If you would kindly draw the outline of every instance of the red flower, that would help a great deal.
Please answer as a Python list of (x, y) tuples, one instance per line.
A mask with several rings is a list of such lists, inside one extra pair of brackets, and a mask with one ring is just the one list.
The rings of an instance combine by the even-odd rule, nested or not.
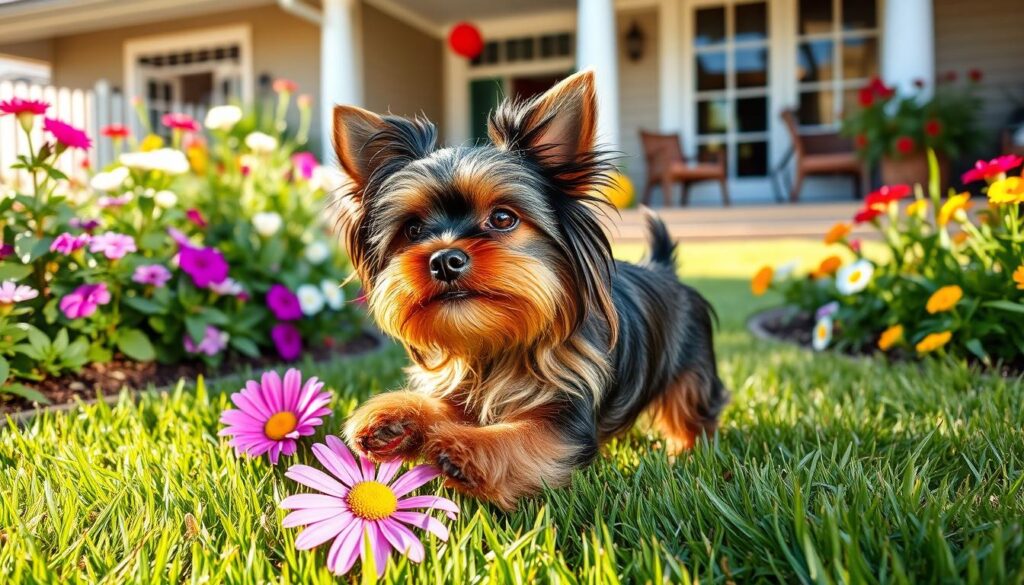
[(200, 229), (205, 228), (208, 224), (207, 222), (199, 210), (194, 208), (187, 209), (186, 216), (189, 221), (190, 221)]
[(122, 124), (111, 124), (101, 128), (100, 132), (103, 136), (114, 139), (122, 139), (127, 137), (130, 135), (130, 131), (128, 127)]
[(864, 206), (858, 211), (854, 217), (855, 223), (864, 223), (872, 220), (888, 210), (889, 205), (907, 197), (911, 194), (911, 186), (901, 184), (900, 185), (884, 186), (878, 190), (869, 194), (865, 199)]
[(1005, 155), (988, 161), (984, 161), (980, 160), (976, 162), (974, 167), (962, 175), (962, 181), (964, 184), (981, 180), (985, 180), (1007, 172), (1012, 169), (1020, 165), (1024, 159), (1016, 155)]
[(47, 102), (39, 100), (27, 100), (15, 97), (5, 101), (0, 101), (0, 114), (9, 114), (18, 115), (23, 114), (40, 115), (44, 115), (49, 106)]
[(883, 213), (878, 210), (870, 208), (863, 208), (856, 213), (853, 219), (855, 223), (859, 224), (871, 221)]
[(859, 90), (858, 97), (859, 103), (861, 106), (866, 108), (871, 106), (874, 102), (874, 95), (870, 88), (864, 87)]
[(858, 149), (865, 149), (868, 145), (868, 139), (866, 135), (862, 133), (860, 133), (855, 136), (855, 144)]
[(274, 92), (281, 93), (294, 93), (298, 88), (297, 83), (291, 80), (283, 78), (279, 78), (274, 81), (272, 87)]
[(179, 113), (167, 113), (162, 118), (162, 123), (170, 129), (191, 132), (198, 132), (201, 128), (196, 120), (187, 114)]
[(58, 142), (65, 147), (86, 150), (91, 146), (91, 140), (85, 132), (68, 124), (52, 118), (44, 118), (44, 129), (52, 134)]
[(916, 148), (916, 143), (911, 137), (903, 135), (897, 138), (895, 142), (895, 146), (898, 152), (903, 155), (908, 155), (914, 152)]
[(971, 82), (976, 83), (980, 82), (983, 77), (983, 73), (980, 69), (972, 69), (968, 72), (968, 76)]
[(937, 137), (942, 131), (943, 127), (940, 121), (934, 119), (930, 119), (925, 123), (924, 127), (924, 131), (926, 135), (933, 137)]
[(895, 94), (895, 90), (885, 85), (883, 81), (877, 76), (870, 81), (868, 87), (872, 93), (874, 93), (878, 98), (887, 99), (891, 97)]
[(950, 70), (945, 72), (942, 79), (946, 82), (951, 83), (956, 81), (958, 76), (956, 71)]

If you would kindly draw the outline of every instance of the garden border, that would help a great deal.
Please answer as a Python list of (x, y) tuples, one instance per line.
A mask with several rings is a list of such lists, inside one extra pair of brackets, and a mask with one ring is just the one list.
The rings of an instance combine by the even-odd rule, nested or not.
[[(97, 404), (101, 399), (96, 397), (85, 400), (79, 400), (34, 408), (12, 413), (8, 413), (4, 416), (18, 426), (24, 426), (31, 422), (37, 416), (48, 413), (64, 413), (73, 411), (81, 406)], [(357, 358), (363, 358), (384, 352), (391, 346), (389, 339), (382, 332), (375, 328), (364, 328), (359, 332), (374, 339), (376, 343), (372, 348), (351, 353), (341, 354), (325, 360), (314, 361), (313, 363), (322, 363), (337, 361), (347, 361)], [(133, 399), (148, 394), (153, 394), (166, 391), (177, 386), (184, 379), (183, 377), (170, 384), (144, 389), (140, 389), (124, 386), (116, 392), (111, 394), (102, 396), (102, 401), (109, 405), (115, 404), (126, 389)], [(207, 385), (218, 384), (243, 375), (241, 370), (222, 375), (203, 379)], [(279, 369), (290, 364), (286, 362), (278, 362), (260, 368), (266, 370)]]

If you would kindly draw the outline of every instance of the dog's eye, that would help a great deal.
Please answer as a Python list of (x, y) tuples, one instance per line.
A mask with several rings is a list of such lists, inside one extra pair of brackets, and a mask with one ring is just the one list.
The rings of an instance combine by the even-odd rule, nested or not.
[(411, 241), (417, 241), (422, 234), (423, 226), (419, 220), (410, 220), (406, 225), (404, 230), (406, 237)]
[(501, 231), (507, 231), (512, 229), (517, 226), (519, 221), (517, 216), (507, 209), (499, 208), (492, 211), (487, 222), (489, 227)]

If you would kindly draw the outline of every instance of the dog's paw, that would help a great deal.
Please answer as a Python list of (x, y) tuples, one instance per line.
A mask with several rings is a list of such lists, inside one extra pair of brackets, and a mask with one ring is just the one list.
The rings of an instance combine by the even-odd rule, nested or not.
[(406, 458), (413, 458), (424, 440), (417, 412), (392, 406), (388, 408), (375, 408), (375, 404), (368, 404), (356, 412), (346, 426), (346, 436), (350, 445), (362, 454), (376, 461), (380, 461), (397, 457)]
[(436, 457), (436, 463), (448, 480), (461, 487), (468, 489), (472, 489), (476, 487), (476, 483), (459, 464), (455, 462), (449, 454), (445, 452), (441, 452)]

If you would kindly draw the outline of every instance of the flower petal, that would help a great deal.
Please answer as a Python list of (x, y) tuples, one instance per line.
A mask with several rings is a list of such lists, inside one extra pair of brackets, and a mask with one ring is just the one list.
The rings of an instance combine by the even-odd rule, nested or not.
[(384, 575), (390, 555), (392, 547), (382, 533), (379, 527), (374, 523), (366, 523), (370, 528), (371, 547), (374, 557), (375, 566), (376, 566), (377, 577), (380, 578)]
[(353, 544), (358, 541), (358, 535), (362, 533), (363, 520), (354, 517), (352, 522), (341, 531), (335, 539), (327, 555), (327, 567), (336, 575), (342, 575), (350, 569), (358, 555), (358, 547)]
[(449, 531), (447, 527), (434, 517), (419, 512), (409, 511), (396, 511), (391, 516), (391, 518), (433, 533), (438, 538), (443, 541), (447, 541), (449, 536)]
[(285, 476), (301, 484), (319, 491), (342, 498), (346, 497), (349, 491), (345, 486), (322, 471), (306, 465), (297, 464), (290, 467), (285, 474)]
[(353, 515), (349, 514), (334, 517), (312, 524), (305, 528), (295, 540), (295, 547), (299, 550), (307, 550), (315, 547), (338, 535), (344, 527), (348, 525), (353, 519)]
[(291, 368), (286, 371), (283, 381), (282, 409), (296, 412), (296, 407), (300, 398), (301, 380), (301, 374), (296, 368)]
[[(318, 443), (313, 445), (312, 450), (315, 456), (325, 468), (338, 478), (341, 482), (350, 487), (361, 481), (360, 475), (347, 464), (342, 456), (335, 451), (322, 444)], [(329, 443), (331, 437), (327, 437)]]
[(267, 405), (276, 413), (284, 410), (281, 402), (282, 388), (282, 382), (278, 373), (272, 370), (263, 373), (261, 380), (262, 396)]
[(311, 508), (305, 508), (293, 511), (286, 515), (281, 524), (285, 528), (290, 528), (307, 525), (326, 520), (345, 513), (350, 514), (345, 507), (340, 506), (332, 508), (321, 507)]
[(283, 509), (329, 508), (342, 506), (347, 508), (347, 505), (343, 499), (334, 496), (323, 494), (296, 494), (287, 497), (280, 502), (279, 506)]
[(390, 486), (396, 497), (400, 498), (404, 495), (432, 480), (440, 475), (440, 470), (435, 466), (426, 464), (422, 464), (417, 466), (399, 478)]
[(411, 561), (419, 563), (425, 559), (425, 551), (422, 544), (410, 530), (398, 522), (393, 520), (385, 519), (378, 522), (378, 526), (382, 534), (394, 548), (397, 551), (406, 555)]
[(420, 509), (436, 509), (445, 511), (450, 518), (454, 518), (460, 511), (457, 505), (452, 501), (442, 497), (429, 495), (421, 495), (400, 499), (397, 504), (397, 509), (401, 510)]
[(359, 456), (362, 475), (364, 481), (374, 481), (376, 474), (376, 465), (368, 458), (361, 456)]
[(401, 466), (403, 460), (396, 458), (383, 462), (377, 470), (376, 481), (388, 486)]

